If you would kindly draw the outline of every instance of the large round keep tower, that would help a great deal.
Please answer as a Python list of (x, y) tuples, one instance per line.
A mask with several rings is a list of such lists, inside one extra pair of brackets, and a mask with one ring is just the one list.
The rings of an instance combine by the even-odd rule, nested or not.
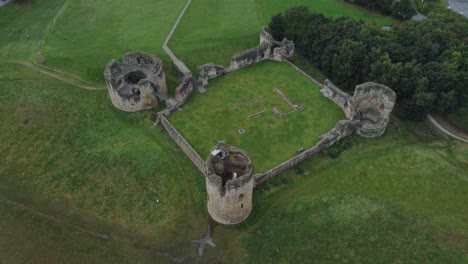
[(206, 168), (207, 172), (206, 183), (206, 187), (208, 195), (208, 200), (207, 205), (209, 214), (217, 222), (228, 225), (233, 224), (237, 224), (245, 220), (249, 215), (252, 209), (252, 201), (254, 184), (253, 173), (253, 166), (251, 160), (245, 151), (227, 145), (225, 142), (221, 141), (212, 150), (206, 161)]
[(125, 54), (122, 63), (114, 59), (106, 66), (104, 75), (109, 92), (110, 98), (114, 106), (119, 109), (124, 111), (131, 112), (150, 109), (155, 107), (163, 100), (159, 99), (167, 95), (167, 89), (164, 70), (162, 61), (154, 55), (140, 52), (134, 52)]

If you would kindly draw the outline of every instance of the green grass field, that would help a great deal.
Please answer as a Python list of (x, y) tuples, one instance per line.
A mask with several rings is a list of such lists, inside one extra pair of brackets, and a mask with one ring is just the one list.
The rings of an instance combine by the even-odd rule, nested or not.
[(46, 58), (44, 64), (49, 67), (61, 69), (93, 81), (102, 82), (104, 66), (113, 58), (121, 58), (125, 53), (133, 51), (144, 51), (156, 54), (162, 58), (166, 66), (168, 85), (172, 88), (176, 86), (177, 81), (172, 72), (172, 66), (167, 56), (163, 51), (162, 45), (176, 19), (184, 6), (186, 0), (160, 0), (154, 1), (150, 0), (140, 1), (136, 4), (124, 1), (78, 1), (68, 0), (56, 22), (56, 31), (52, 34), (47, 33), (44, 38), (45, 43), (42, 52)]
[(0, 253), (1, 263), (8, 263), (94, 263), (151, 263), (154, 259), (152, 252), (144, 248), (138, 248), (130, 243), (118, 243), (88, 236), (80, 233), (73, 229), (65, 226), (61, 226), (39, 217), (30, 214), (30, 213), (0, 204), (0, 245), (2, 249)]
[(47, 30), (47, 26), (60, 9), (65, 0), (35, 1), (27, 1), (23, 0), (18, 3), (10, 4), (0, 9), (0, 62), (26, 60), (31, 59), (39, 41)]
[[(302, 148), (306, 149), (315, 145), (319, 140), (319, 136), (333, 128), (338, 121), (345, 118), (341, 109), (321, 94), (318, 87), (290, 66), (284, 63), (272, 62), (265, 62), (235, 72), (211, 81), (205, 94), (196, 93), (184, 106), (183, 110), (171, 115), (169, 120), (198, 152), (202, 156), (206, 156), (219, 140), (226, 140), (228, 144), (240, 147), (248, 152), (253, 161), (256, 172), (264, 172), (296, 155), (298, 150)], [(277, 94), (273, 91), (276, 87), (286, 94), (293, 103), (302, 105), (306, 111), (299, 110), (284, 116), (278, 116), (272, 112), (273, 107), (277, 107), (281, 112), (285, 113), (293, 109)], [(236, 109), (230, 108), (260, 97), (264, 99)], [(248, 116), (264, 110), (264, 113), (249, 119)], [(238, 129), (246, 129), (245, 134), (239, 134)]]
[[(467, 262), (468, 234), (467, 208), (468, 146), (436, 135), (424, 124), (407, 124), (393, 119), (385, 135), (377, 139), (349, 138), (353, 146), (334, 161), (320, 154), (302, 163), (305, 173), (301, 177), (291, 170), (256, 189), (252, 214), (246, 222), (236, 227), (217, 227), (214, 238), (217, 248), (208, 247), (203, 259), (196, 258), (196, 247), (190, 241), (205, 232), (208, 215), (205, 208), (206, 197), (203, 177), (163, 130), (151, 124), (157, 110), (133, 114), (123, 113), (113, 108), (105, 90), (89, 91), (33, 71), (13, 62), (33, 60), (40, 40), (44, 40), (45, 65), (80, 77), (90, 82), (101, 82), (103, 67), (112, 58), (121, 58), (124, 53), (136, 49), (156, 53), (164, 59), (170, 87), (178, 83), (160, 46), (185, 4), (185, 0), (126, 1), (52, 0), (44, 1), (18, 0), (0, 9), (0, 144), (0, 194), (62, 221), (53, 221), (42, 215), (0, 203), (0, 263), (165, 263), (178, 256), (203, 263), (236, 263), (347, 262), (460, 263)], [(227, 64), (234, 53), (257, 44), (260, 26), (265, 25), (270, 15), (302, 3), (329, 16), (346, 15), (386, 24), (394, 21), (346, 4), (342, 0), (232, 1), (194, 0), (170, 44), (175, 53), (193, 68), (208, 61)], [(329, 130), (343, 115), (334, 105), (324, 99), (308, 81), (284, 64), (266, 63), (212, 81), (205, 95), (196, 93), (178, 115), (185, 118), (198, 112), (201, 117), (208, 106), (195, 107), (213, 94), (225, 99), (214, 102), (220, 107), (255, 97), (258, 90), (265, 91), (266, 100), (258, 105), (267, 108), (277, 105), (282, 110), (288, 107), (272, 92), (276, 84), (295, 102), (303, 104), (308, 110), (291, 114), (287, 119), (311, 118), (299, 129), (297, 120), (281, 120), (272, 114), (251, 119), (271, 121), (272, 127), (292, 133), (291, 146), (276, 142), (270, 146), (270, 151), (287, 153), (286, 158), (304, 144), (313, 144), (319, 135)], [(225, 135), (213, 130), (209, 135), (188, 133), (210, 148)], [(112, 236), (110, 240), (96, 239), (71, 226), (77, 226)], [(239, 122), (246, 122), (245, 115), (257, 111), (257, 104), (252, 105), (238, 112)], [(236, 126), (228, 141), (248, 150), (247, 143), (239, 140)], [(241, 95), (232, 87), (240, 84), (256, 87)], [(297, 62), (319, 79), (324, 78), (312, 66)], [(265, 139), (256, 134), (255, 149), (273, 135), (265, 134)], [(223, 89), (229, 89), (234, 98), (225, 98)], [(247, 136), (256, 128), (246, 123)], [(226, 127), (232, 125), (223, 118), (218, 121)], [(55, 33), (49, 31), (55, 19)], [(309, 111), (323, 104), (321, 111)], [(157, 250), (169, 255), (158, 257)], [(263, 157), (253, 157), (258, 160), (272, 161)], [(231, 78), (239, 83), (225, 82)], [(203, 157), (208, 152), (199, 150)]]
[(392, 120), (385, 136), (372, 140), (353, 136), (347, 139), (354, 146), (335, 160), (319, 155), (305, 161), (302, 165), (306, 171), (302, 176), (290, 171), (260, 187), (255, 194), (255, 205), (252, 216), (239, 229), (247, 231), (252, 235), (244, 239), (245, 247), (249, 249), (249, 261), (254, 264), (260, 261), (280, 263), (305, 263), (312, 259), (314, 263), (347, 261), (373, 263), (391, 262), (410, 263), (464, 263), (467, 259), (468, 210), (465, 205), (467, 199), (468, 161), (468, 145), (455, 142), (447, 142), (436, 139), (427, 133), (427, 125), (419, 123), (418, 128), (424, 130), (430, 143), (423, 144), (410, 133), (406, 124)]
[[(182, 153), (174, 150), (176, 146), (161, 129), (154, 129), (150, 119), (145, 117), (148, 113), (126, 114), (114, 109), (107, 97), (107, 91), (87, 91), (56, 81), (18, 65), (7, 64), (0, 67), (0, 116), (2, 131), (0, 138), (0, 151), (4, 157), (0, 161), (0, 191), (33, 202), (39, 197), (50, 202), (54, 206), (65, 206), (70, 212), (86, 212), (89, 216), (98, 220), (112, 223), (132, 232), (152, 234), (162, 238), (171, 236), (173, 232), (180, 230), (185, 217), (191, 218), (196, 217), (189, 208), (197, 207), (201, 217), (204, 209), (203, 178)], [(192, 219), (196, 225), (196, 219)]]
[(176, 31), (169, 45), (176, 55), (186, 63), (193, 71), (198, 73), (197, 67), (205, 63), (211, 62), (228, 66), (233, 55), (238, 52), (256, 46), (258, 42), (258, 33), (262, 26), (267, 26), (272, 15), (282, 12), (291, 7), (303, 5), (308, 6), (312, 11), (321, 13), (332, 17), (347, 16), (374, 22), (381, 25), (394, 24), (395, 20), (372, 13), (353, 5), (348, 4), (341, 0), (290, 0), (286, 1), (278, 0), (195, 0), (191, 5)]

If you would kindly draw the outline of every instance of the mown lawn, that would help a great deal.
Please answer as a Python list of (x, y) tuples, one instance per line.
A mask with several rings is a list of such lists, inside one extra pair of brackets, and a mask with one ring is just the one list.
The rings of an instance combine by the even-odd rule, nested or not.
[(101, 222), (106, 222), (130, 232), (158, 237), (162, 245), (170, 245), (169, 241), (176, 241), (181, 234), (184, 238), (198, 224), (204, 224), (205, 197), (203, 177), (169, 138), (163, 130), (152, 126), (151, 113), (126, 114), (114, 109), (107, 97), (107, 90), (87, 91), (54, 80), (14, 64), (0, 65), (0, 125), (2, 129), (0, 136), (0, 192), (34, 204), (46, 210), (52, 208), (65, 208), (66, 212), (82, 213)]
[(284, 12), (289, 8), (296, 6), (308, 6), (312, 11), (321, 13), (332, 17), (347, 16), (373, 22), (381, 25), (394, 24), (395, 20), (360, 8), (346, 3), (342, 0), (290, 0), (286, 1), (278, 0), (197, 0), (192, 2), (169, 44), (171, 48), (179, 58), (183, 60), (193, 71), (198, 73), (197, 67), (205, 63), (211, 62), (228, 66), (233, 55), (238, 52), (256, 46), (258, 42), (258, 33), (262, 26), (267, 26), (271, 16), (280, 12)]
[[(319, 140), (319, 136), (327, 132), (334, 127), (337, 121), (345, 118), (341, 109), (321, 94), (318, 87), (290, 66), (284, 63), (274, 62), (265, 62), (258, 65), (252, 66), (213, 80), (207, 88), (207, 92), (203, 94), (195, 93), (184, 106), (182, 111), (177, 112), (170, 116), (169, 120), (198, 152), (202, 157), (206, 156), (219, 140), (226, 140), (228, 144), (238, 147), (247, 151), (252, 158), (256, 172), (264, 172), (296, 155), (298, 150), (302, 148), (306, 149), (315, 145)], [(271, 110), (274, 106), (284, 113), (293, 109), (272, 89), (276, 88), (282, 90), (294, 104), (302, 104), (306, 111), (299, 110), (286, 116), (275, 115)], [(264, 97), (264, 99), (237, 109), (230, 108), (259, 97)], [(249, 119), (248, 116), (264, 110), (265, 113)], [(239, 129), (246, 129), (244, 134), (239, 134)]]
[(56, 31), (52, 34), (48, 34), (45, 38), (43, 53), (46, 59), (44, 64), (49, 67), (62, 69), (90, 80), (103, 82), (103, 70), (106, 64), (112, 59), (120, 59), (125, 53), (133, 51), (144, 51), (158, 55), (163, 59), (170, 87), (176, 86), (177, 81), (171, 73), (172, 67), (170, 61), (162, 48), (162, 44), (185, 4), (186, 0), (144, 0), (137, 3), (130, 1), (86, 1), (68, 0), (67, 4), (56, 22)]
[(383, 138), (365, 139), (354, 136), (347, 139), (353, 146), (334, 161), (322, 155), (315, 156), (301, 164), (306, 172), (302, 176), (290, 171), (260, 187), (255, 193), (255, 204), (252, 216), (239, 228), (252, 234), (243, 241), (250, 253), (248, 260), (253, 263), (273, 261), (277, 263), (317, 263), (347, 261), (373, 263), (390, 262), (413, 263), (461, 263), (466, 261), (468, 241), (468, 211), (466, 207), (468, 179), (468, 147), (457, 142), (434, 140), (430, 143), (422, 144), (414, 139), (412, 133), (408, 133), (405, 125), (398, 124), (393, 121)]
[(26, 60), (31, 59), (39, 41), (47, 30), (47, 26), (62, 6), (65, 0), (33, 1), (26, 1), (24, 0), (15, 2), (0, 8), (0, 62)]
[(11, 264), (20, 263), (107, 263), (150, 263), (154, 260), (153, 252), (142, 247), (138, 248), (130, 243), (108, 241), (78, 232), (74, 229), (66, 226), (62, 226), (48, 220), (0, 203), (0, 249), (1, 247), (0, 255), (1, 263), (7, 263)]

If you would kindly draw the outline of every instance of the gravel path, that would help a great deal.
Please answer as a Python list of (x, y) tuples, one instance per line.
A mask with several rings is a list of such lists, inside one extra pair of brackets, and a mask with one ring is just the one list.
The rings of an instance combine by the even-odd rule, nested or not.
[(460, 136), (453, 133), (449, 131), (435, 120), (431, 115), (429, 115), (427, 116), (430, 122), (434, 125), (441, 131), (447, 135), (459, 140), (463, 142), (468, 143), (468, 140), (465, 139)]
[(466, 17), (468, 17), (468, 0), (448, 0), (447, 5), (448, 8), (455, 12), (460, 13)]
[(173, 61), (179, 61), (178, 59), (172, 51), (167, 45), (178, 26), (181, 20), (185, 14), (192, 1), (193, 0), (188, 0), (184, 8), (180, 14), (178, 18), (172, 28), (165, 41), (163, 45), (163, 48), (165, 51)]

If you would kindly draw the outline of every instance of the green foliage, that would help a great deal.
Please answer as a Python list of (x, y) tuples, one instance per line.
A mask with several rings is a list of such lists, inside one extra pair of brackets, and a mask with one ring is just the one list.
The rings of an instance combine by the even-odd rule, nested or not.
[(273, 16), (269, 24), (269, 28), (268, 26), (269, 31), (273, 37), (275, 39), (280, 41), (281, 40), (285, 37), (285, 20), (284, 16), (280, 13), (274, 16)]
[(398, 19), (404, 19), (406, 20), (411, 18), (417, 13), (413, 5), (412, 0), (346, 0), (344, 1), (362, 6), (368, 9), (374, 10), (378, 10), (384, 14), (389, 15), (391, 14), (394, 17)]
[(392, 15), (397, 18), (406, 20), (411, 19), (415, 14), (416, 16), (417, 12), (414, 8), (412, 2), (412, 0), (398, 0), (400, 1), (395, 1), (392, 7)]
[(327, 148), (321, 152), (321, 154), (328, 157), (332, 159), (334, 159), (338, 158), (341, 154), (343, 152), (347, 150), (352, 147), (352, 143), (350, 139), (346, 138), (337, 142), (333, 145), (331, 147)]
[(294, 168), (295, 173), (299, 175), (303, 175), (305, 171), (303, 166), (302, 166), (300, 162), (299, 164), (295, 165)]
[[(328, 19), (319, 14), (309, 12), (308, 18), (305, 22), (306, 12), (303, 7), (292, 11), (295, 15), (289, 24), (289, 17), (285, 16), (286, 32), (298, 32), (293, 37), (301, 36), (298, 49), (303, 54), (326, 75), (342, 88), (352, 90), (355, 85), (368, 81), (374, 81), (385, 84), (395, 90), (397, 97), (397, 105), (400, 109), (401, 116), (413, 120), (422, 120), (430, 112), (449, 113), (468, 102), (468, 88), (465, 84), (468, 80), (468, 47), (463, 40), (468, 37), (468, 21), (455, 14), (434, 14), (426, 20), (419, 22), (411, 21), (389, 30), (383, 30), (378, 26), (348, 18)], [(299, 27), (298, 22), (308, 26), (303, 35), (304, 27)], [(404, 0), (398, 3), (404, 6)]]
[(303, 35), (305, 35), (309, 25), (309, 16), (310, 12), (307, 6), (301, 6), (299, 7), (295, 7), (288, 9), (285, 13), (284, 19), (285, 29), (285, 37), (293, 41), (297, 45), (302, 45)]

